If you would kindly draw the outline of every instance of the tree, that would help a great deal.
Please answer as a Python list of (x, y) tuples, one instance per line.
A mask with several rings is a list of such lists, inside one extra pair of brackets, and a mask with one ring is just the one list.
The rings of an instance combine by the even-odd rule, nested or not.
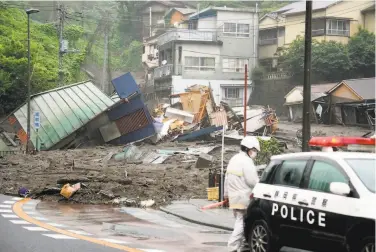
[(375, 34), (364, 29), (360, 28), (358, 32), (353, 36), (350, 39), (348, 46), (349, 55), (352, 69), (352, 75), (359, 78), (366, 77), (375, 77)]
[[(350, 64), (350, 59), (346, 45), (333, 41), (322, 41), (312, 40), (312, 48), (311, 59), (312, 65), (311, 76), (313, 82), (328, 81), (338, 81), (346, 78), (349, 76)], [(293, 73), (295, 79), (302, 80), (304, 73), (304, 37), (299, 37), (291, 43), (289, 47), (281, 51), (280, 63), (283, 68)]]

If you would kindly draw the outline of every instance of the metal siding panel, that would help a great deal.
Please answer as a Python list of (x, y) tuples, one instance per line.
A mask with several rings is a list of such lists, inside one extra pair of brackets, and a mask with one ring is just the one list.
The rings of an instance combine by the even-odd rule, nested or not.
[(140, 93), (140, 92), (139, 88), (132, 75), (129, 72), (119, 77), (112, 80), (112, 83), (114, 87), (120, 98), (126, 98), (132, 94), (136, 92)]
[(70, 96), (65, 90), (60, 90), (56, 93), (58, 93), (69, 107), (70, 109), (70, 113), (75, 115), (77, 119), (77, 124), (75, 124), (76, 129), (77, 128), (80, 128), (86, 120), (87, 118), (86, 114), (80, 109), (79, 108), (77, 104)]
[(65, 135), (61, 133), (62, 129), (57, 129), (60, 125), (56, 118), (55, 118), (48, 105), (41, 96), (40, 96), (33, 98), (32, 103), (36, 103), (41, 110), (41, 114), (43, 114), (43, 119), (44, 119), (42, 123), (45, 130), (46, 130), (47, 134), (50, 138), (53, 143), (56, 143), (60, 141), (62, 136), (64, 136)]
[(137, 97), (129, 101), (129, 103), (123, 103), (117, 106), (110, 111), (109, 112), (108, 114), (111, 121), (112, 120), (113, 121), (118, 119), (125, 115), (132, 113), (137, 110), (144, 107), (144, 104), (140, 98), (141, 97)]
[(92, 102), (77, 86), (73, 87), (72, 86), (72, 90), (79, 99), (83, 102), (84, 106), (83, 108), (86, 112), (86, 108), (88, 109), (87, 112), (88, 112), (87, 114), (89, 118), (93, 117), (99, 113), (100, 111), (99, 107)]
[(90, 82), (86, 83), (85, 82), (85, 87), (86, 87), (94, 94), (108, 107), (114, 104), (114, 101), (111, 100), (110, 97), (106, 96), (103, 92), (92, 83)]
[(63, 99), (57, 92), (55, 92), (50, 94), (52, 98), (57, 104), (61, 110), (62, 114), (64, 117), (64, 127), (70, 132), (78, 128), (79, 123), (77, 118), (74, 113), (71, 113), (71, 109), (70, 108)]
[(41, 96), (48, 105), (48, 107), (51, 111), (52, 113), (57, 126), (54, 128), (57, 129), (61, 139), (68, 135), (72, 130), (71, 126), (66, 122), (66, 118), (61, 108), (53, 98), (50, 93), (48, 93)]
[(86, 96), (90, 98), (91, 102), (95, 104), (99, 109), (99, 111), (101, 111), (105, 110), (108, 106), (94, 93), (88, 88), (87, 89), (86, 85), (81, 85), (79, 87), (83, 93), (85, 93)]
[[(72, 89), (65, 89), (65, 91), (69, 96), (75, 103), (77, 105), (75, 109), (74, 107), (74, 111), (80, 114), (80, 117), (82, 124), (86, 123), (90, 118), (94, 116), (94, 114), (81, 99)], [(81, 115), (85, 115), (83, 116), (81, 118)], [(82, 113), (78, 112), (81, 111)]]
[(124, 135), (135, 131), (141, 128), (147, 127), (148, 123), (149, 123), (145, 112), (144, 109), (140, 109), (131, 114), (125, 116), (121, 118), (116, 121), (116, 124), (122, 136), (123, 135)]

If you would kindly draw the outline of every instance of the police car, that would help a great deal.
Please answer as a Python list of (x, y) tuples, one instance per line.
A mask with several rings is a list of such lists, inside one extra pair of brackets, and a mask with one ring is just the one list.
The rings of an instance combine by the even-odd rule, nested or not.
[(329, 147), (349, 147), (353, 145), (375, 149), (375, 138), (357, 138), (325, 137), (311, 139), (309, 144), (326, 148), (326, 152), (310, 152), (286, 154), (272, 157), (271, 161), (263, 173), (259, 183), (255, 187), (251, 196), (252, 201), (247, 210), (247, 214), (245, 218), (244, 234), (252, 252), (276, 252), (283, 246), (313, 251), (328, 251), (375, 252), (375, 229), (376, 207), (375, 180), (376, 157), (375, 153), (350, 152), (346, 151), (328, 152)]

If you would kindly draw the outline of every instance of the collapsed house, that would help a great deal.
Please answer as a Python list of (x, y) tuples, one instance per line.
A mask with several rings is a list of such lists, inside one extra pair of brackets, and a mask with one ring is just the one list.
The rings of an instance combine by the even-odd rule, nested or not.
[[(344, 80), (338, 83), (316, 84), (311, 86), (311, 119), (313, 122), (327, 124), (338, 124), (352, 126), (375, 127), (375, 78), (362, 78), (360, 79), (354, 79)], [(284, 106), (287, 106), (289, 110), (288, 119), (294, 122), (298, 122), (302, 121), (303, 109), (303, 86), (295, 86), (285, 97), (285, 102)]]
[[(137, 141), (155, 134), (152, 118), (141, 99), (141, 94), (137, 85), (130, 73), (128, 73), (113, 80), (113, 85), (118, 92), (121, 99), (113, 100), (105, 94), (90, 81), (82, 82), (54, 89), (44, 92), (32, 95), (30, 103), (32, 116), (36, 111), (39, 115), (40, 121), (37, 126), (31, 119), (30, 140), (33, 149), (44, 150), (51, 150), (71, 148), (87, 144), (93, 144), (98, 145), (106, 143), (121, 144)], [(7, 117), (1, 124), (5, 128), (10, 128), (23, 146), (27, 143), (27, 103), (24, 103)], [(128, 98), (126, 103), (124, 98)]]

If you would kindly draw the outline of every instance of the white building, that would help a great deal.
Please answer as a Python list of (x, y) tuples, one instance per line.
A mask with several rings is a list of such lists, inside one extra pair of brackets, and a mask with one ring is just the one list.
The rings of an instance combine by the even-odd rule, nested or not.
[(156, 96), (160, 98), (167, 97), (172, 94), (184, 92), (187, 87), (197, 84), (211, 86), (216, 104), (223, 100), (233, 107), (244, 105), (244, 65), (248, 63), (248, 97), (251, 93), (251, 86), (250, 75), (257, 62), (258, 20), (258, 15), (254, 9), (243, 9), (220, 7), (209, 7), (191, 15), (188, 21), (188, 29), (180, 28), (169, 29), (157, 38), (158, 56), (158, 66), (154, 70), (153, 80)]

